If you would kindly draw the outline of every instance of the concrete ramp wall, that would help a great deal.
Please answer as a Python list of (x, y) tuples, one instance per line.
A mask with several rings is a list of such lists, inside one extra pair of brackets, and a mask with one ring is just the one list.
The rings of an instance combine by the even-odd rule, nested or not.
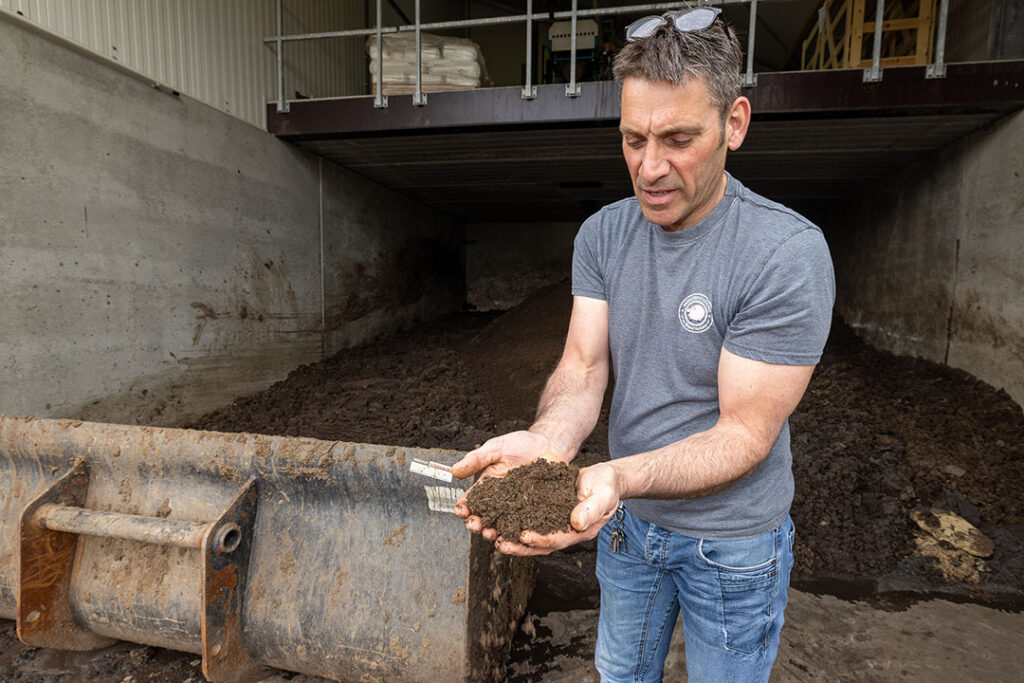
[(919, 356), (965, 370), (1005, 391), (1019, 403), (1024, 403), (1024, 145), (1024, 113), (1019, 112), (961, 140), (885, 182), (861, 198), (842, 207), (821, 223), (827, 227), (837, 271), (837, 308), (869, 342), (894, 352)]
[(19, 19), (0, 14), (0, 260), (0, 413), (172, 425), (285, 377), (292, 368), (411, 322), (455, 309), (463, 301), (460, 230), (439, 214), (192, 99), (163, 92), (141, 78), (38, 31)]

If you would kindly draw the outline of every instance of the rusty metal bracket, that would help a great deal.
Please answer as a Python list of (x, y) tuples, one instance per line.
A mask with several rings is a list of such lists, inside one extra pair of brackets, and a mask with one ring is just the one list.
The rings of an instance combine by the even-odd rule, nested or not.
[(20, 575), (17, 602), (17, 633), (22, 642), (32, 646), (72, 650), (91, 650), (108, 646), (117, 641), (96, 634), (82, 627), (75, 621), (68, 598), (78, 539), (78, 534), (47, 529), (41, 526), (36, 519), (39, 509), (50, 504), (80, 506), (84, 505), (89, 483), (88, 471), (84, 461), (77, 461), (68, 472), (57, 480), (23, 510), (20, 522)]
[(241, 619), (257, 510), (257, 494), (256, 477), (247, 481), (219, 517), (209, 525), (202, 544), (204, 556), (203, 568), (202, 665), (204, 674), (209, 681), (235, 682), (255, 679), (256, 673), (262, 669), (245, 647)]
[(17, 610), (17, 630), (20, 640), (32, 646), (71, 650), (90, 650), (105, 647), (117, 641), (90, 631), (75, 620), (69, 595), (80, 534), (123, 539), (202, 551), (203, 555), (201, 586), (202, 594), (201, 632), (203, 673), (208, 680), (229, 683), (250, 680), (265, 667), (258, 664), (245, 647), (241, 622), (258, 501), (256, 477), (249, 479), (215, 520), (205, 524), (90, 510), (84, 508), (89, 488), (89, 473), (85, 462), (81, 460), (24, 508), (21, 517), (20, 575)]

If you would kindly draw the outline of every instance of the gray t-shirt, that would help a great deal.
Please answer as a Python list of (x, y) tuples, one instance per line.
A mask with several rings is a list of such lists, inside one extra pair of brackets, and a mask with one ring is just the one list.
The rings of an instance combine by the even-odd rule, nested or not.
[[(775, 364), (810, 365), (818, 361), (829, 331), (834, 297), (834, 275), (827, 246), (821, 231), (798, 213), (755, 194), (729, 175), (724, 198), (702, 222), (685, 230), (670, 233), (645, 220), (635, 196), (606, 206), (584, 222), (575, 240), (572, 295), (605, 300), (609, 306), (609, 337), (615, 384), (609, 427), (610, 456), (618, 458), (659, 448), (713, 427), (719, 417), (717, 371), (722, 347), (739, 356)], [(788, 421), (765, 459), (754, 471), (722, 492), (700, 498), (668, 500), (630, 499), (625, 504), (633, 514), (654, 524), (691, 537), (711, 539), (745, 538), (769, 531), (785, 520), (794, 494)]]

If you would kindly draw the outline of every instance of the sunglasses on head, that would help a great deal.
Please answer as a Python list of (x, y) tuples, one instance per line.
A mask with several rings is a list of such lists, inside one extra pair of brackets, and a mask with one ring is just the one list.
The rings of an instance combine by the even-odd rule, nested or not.
[(711, 26), (721, 13), (721, 8), (708, 7), (670, 12), (663, 15), (653, 15), (644, 17), (633, 22), (626, 28), (626, 38), (627, 42), (651, 36), (663, 24), (669, 23), (682, 33), (702, 30)]

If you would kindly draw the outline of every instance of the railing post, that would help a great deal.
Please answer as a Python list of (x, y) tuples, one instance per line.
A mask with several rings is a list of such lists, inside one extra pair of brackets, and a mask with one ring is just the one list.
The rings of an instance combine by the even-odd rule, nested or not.
[(882, 71), (880, 63), (882, 38), (884, 18), (884, 0), (876, 0), (875, 28), (873, 46), (872, 66), (868, 69), (865, 69), (863, 78), (864, 82), (878, 82), (882, 80)]
[(537, 88), (532, 83), (532, 0), (527, 0), (526, 9), (527, 16), (526, 23), (525, 73), (525, 83), (521, 93), (522, 99), (535, 99), (537, 96)]
[(946, 68), (944, 58), (948, 11), (948, 0), (940, 0), (940, 6), (935, 38), (935, 45), (934, 62), (926, 67), (926, 78), (944, 78), (946, 75)]
[(276, 109), (278, 114), (290, 112), (290, 107), (284, 93), (284, 82), (283, 35), (283, 0), (277, 0), (277, 39), (276, 43), (277, 51), (276, 55), (277, 61), (277, 88), (278, 96)]
[(571, 12), (571, 37), (570, 82), (566, 85), (565, 94), (568, 97), (579, 97), (581, 92), (580, 86), (577, 82), (576, 75), (577, 53), (577, 22), (578, 0), (573, 0)]
[(421, 33), (421, 5), (420, 0), (415, 0), (415, 38), (416, 60), (416, 86), (413, 98), (413, 106), (425, 106), (427, 103), (427, 98), (422, 89), (422, 56)]
[(747, 58), (747, 69), (740, 84), (744, 87), (752, 87), (757, 85), (757, 77), (753, 70), (756, 24), (757, 0), (751, 0), (748, 41)]
[(388, 107), (388, 99), (383, 93), (383, 70), (382, 17), (382, 0), (376, 0), (376, 51), (377, 55), (376, 76), (376, 89), (373, 106), (379, 109)]

